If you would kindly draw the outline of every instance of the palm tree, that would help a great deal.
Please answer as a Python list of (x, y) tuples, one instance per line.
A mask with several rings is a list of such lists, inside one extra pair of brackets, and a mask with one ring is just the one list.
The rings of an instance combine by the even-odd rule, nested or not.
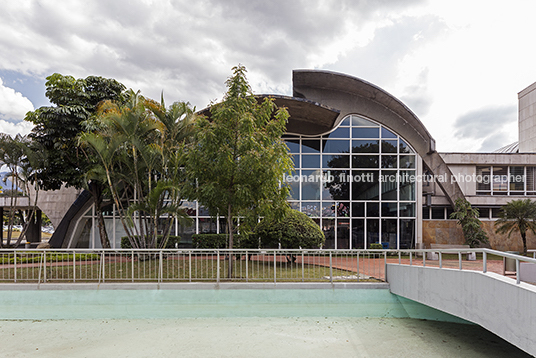
[(495, 222), (496, 233), (502, 234), (507, 233), (509, 238), (513, 232), (519, 232), (521, 236), (523, 244), (523, 255), (527, 255), (526, 232), (529, 230), (536, 235), (536, 202), (534, 202), (529, 199), (512, 200), (505, 205), (502, 209), (500, 218)]

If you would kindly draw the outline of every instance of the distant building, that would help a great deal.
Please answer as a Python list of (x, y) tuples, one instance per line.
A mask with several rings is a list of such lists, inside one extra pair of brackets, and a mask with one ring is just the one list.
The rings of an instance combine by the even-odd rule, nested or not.
[[(536, 196), (536, 83), (519, 93), (519, 112), (520, 142), (491, 153), (438, 153), (435, 149), (435, 141), (415, 114), (399, 100), (375, 85), (354, 77), (326, 71), (296, 70), (293, 74), (293, 97), (274, 95), (276, 105), (288, 107), (290, 115), (285, 141), (293, 155), (296, 171), (281, 179), (290, 185), (292, 193), (289, 199), (290, 205), (312, 217), (326, 234), (325, 248), (350, 249), (368, 248), (371, 243), (382, 243), (385, 247), (396, 249), (427, 247), (431, 243), (464, 243), (461, 231), (454, 220), (448, 219), (456, 198), (465, 198), (478, 208), (492, 247), (501, 250), (521, 250), (521, 241), (517, 236), (509, 239), (494, 234), (493, 225), (501, 206), (514, 199)], [(51, 241), (56, 247), (100, 247), (100, 242), (90, 195), (82, 193), (67, 213)], [(182, 242), (190, 242), (193, 233), (215, 233), (224, 227), (224, 221), (212, 219), (206, 209), (192, 201), (184, 204), (194, 221), (191, 226), (185, 227), (175, 224), (173, 230), (182, 237)], [(105, 211), (107, 229), (113, 247), (119, 247), (123, 230), (111, 204)], [(530, 235), (528, 242), (529, 247), (536, 247), (536, 239)]]

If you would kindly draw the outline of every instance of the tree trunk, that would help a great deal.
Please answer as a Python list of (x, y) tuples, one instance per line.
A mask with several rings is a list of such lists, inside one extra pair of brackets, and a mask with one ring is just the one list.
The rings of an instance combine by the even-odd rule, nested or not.
[(526, 236), (526, 232), (522, 231), (521, 234), (523, 245), (523, 255), (525, 256), (527, 255), (527, 251)]
[(111, 247), (107, 233), (104, 219), (102, 209), (103, 194), (102, 196), (103, 189), (100, 183), (91, 182), (89, 187), (92, 195), (94, 199), (95, 208), (97, 217), (97, 222), (101, 244), (103, 249), (107, 249)]

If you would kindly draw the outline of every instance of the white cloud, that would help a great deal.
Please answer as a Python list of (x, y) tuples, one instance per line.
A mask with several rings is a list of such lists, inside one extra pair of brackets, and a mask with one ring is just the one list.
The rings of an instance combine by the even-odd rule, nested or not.
[[(232, 67), (240, 63), (246, 65), (254, 92), (291, 94), (291, 69), (315, 68), (338, 71), (370, 81), (403, 100), (420, 118), (436, 141), (439, 151), (462, 151), (483, 150), (489, 146), (456, 130), (456, 120), (466, 114), (490, 108), (517, 106), (517, 93), (536, 80), (536, 67), (532, 63), (536, 55), (536, 47), (530, 45), (533, 37), (533, 17), (536, 7), (534, 0), (513, 0), (509, 2), (484, 0), (465, 1), (385, 0), (372, 1), (360, 0), (284, 0), (264, 1), (232, 0), (226, 1), (208, 0), (196, 2), (185, 0), (163, 1), (97, 0), (89, 2), (65, 2), (59, 7), (56, 0), (24, 0), (14, 1), (0, 0), (0, 70), (9, 70), (42, 78), (56, 72), (81, 78), (91, 75), (112, 77), (150, 97), (158, 99), (163, 90), (167, 102), (186, 100), (200, 108), (221, 97), (225, 90), (224, 83)], [(509, 140), (517, 138), (516, 118), (512, 118), (499, 132)], [(490, 145), (501, 137), (497, 132), (486, 138)], [(22, 116), (19, 112), (8, 116)]]
[(33, 105), (30, 100), (23, 96), (21, 93), (17, 92), (11, 88), (4, 86), (2, 79), (0, 77), (0, 118), (5, 119), (20, 120), (24, 118), (25, 114), (29, 111), (33, 111), (34, 109)]

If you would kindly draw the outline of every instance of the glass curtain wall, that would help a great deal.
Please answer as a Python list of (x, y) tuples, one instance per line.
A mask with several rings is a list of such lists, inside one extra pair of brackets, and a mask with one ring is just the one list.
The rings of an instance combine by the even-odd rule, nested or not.
[(400, 136), (378, 123), (360, 116), (352, 115), (343, 119), (337, 128), (330, 132), (320, 136), (312, 137), (287, 134), (284, 138), (293, 157), (296, 171), (286, 176), (285, 181), (292, 189), (289, 199), (291, 206), (305, 213), (319, 223), (326, 236), (325, 249), (358, 249), (369, 248), (371, 243), (380, 243), (386, 248), (409, 248), (414, 247), (416, 236), (416, 153)]
[[(282, 179), (292, 188), (289, 200), (291, 207), (307, 214), (322, 228), (326, 237), (325, 249), (368, 249), (372, 243), (380, 243), (386, 248), (413, 248), (416, 240), (416, 185), (415, 181), (417, 156), (414, 151), (403, 138), (377, 122), (355, 115), (345, 117), (334, 130), (321, 136), (312, 137), (286, 134), (284, 139), (292, 155), (296, 170)], [(191, 247), (191, 236), (196, 233), (212, 233), (225, 232), (225, 221), (212, 219), (207, 209), (195, 202), (184, 202), (182, 205), (193, 220), (191, 225), (174, 224), (172, 234), (181, 236), (181, 247)], [(115, 211), (111, 205), (105, 212), (105, 218), (112, 248), (119, 248), (124, 231)], [(73, 243), (78, 247), (85, 246), (92, 248), (101, 247), (97, 230), (91, 230), (85, 234), (86, 242)], [(95, 222), (94, 213), (90, 208), (83, 218), (84, 222)], [(79, 226), (84, 227), (82, 221)]]

